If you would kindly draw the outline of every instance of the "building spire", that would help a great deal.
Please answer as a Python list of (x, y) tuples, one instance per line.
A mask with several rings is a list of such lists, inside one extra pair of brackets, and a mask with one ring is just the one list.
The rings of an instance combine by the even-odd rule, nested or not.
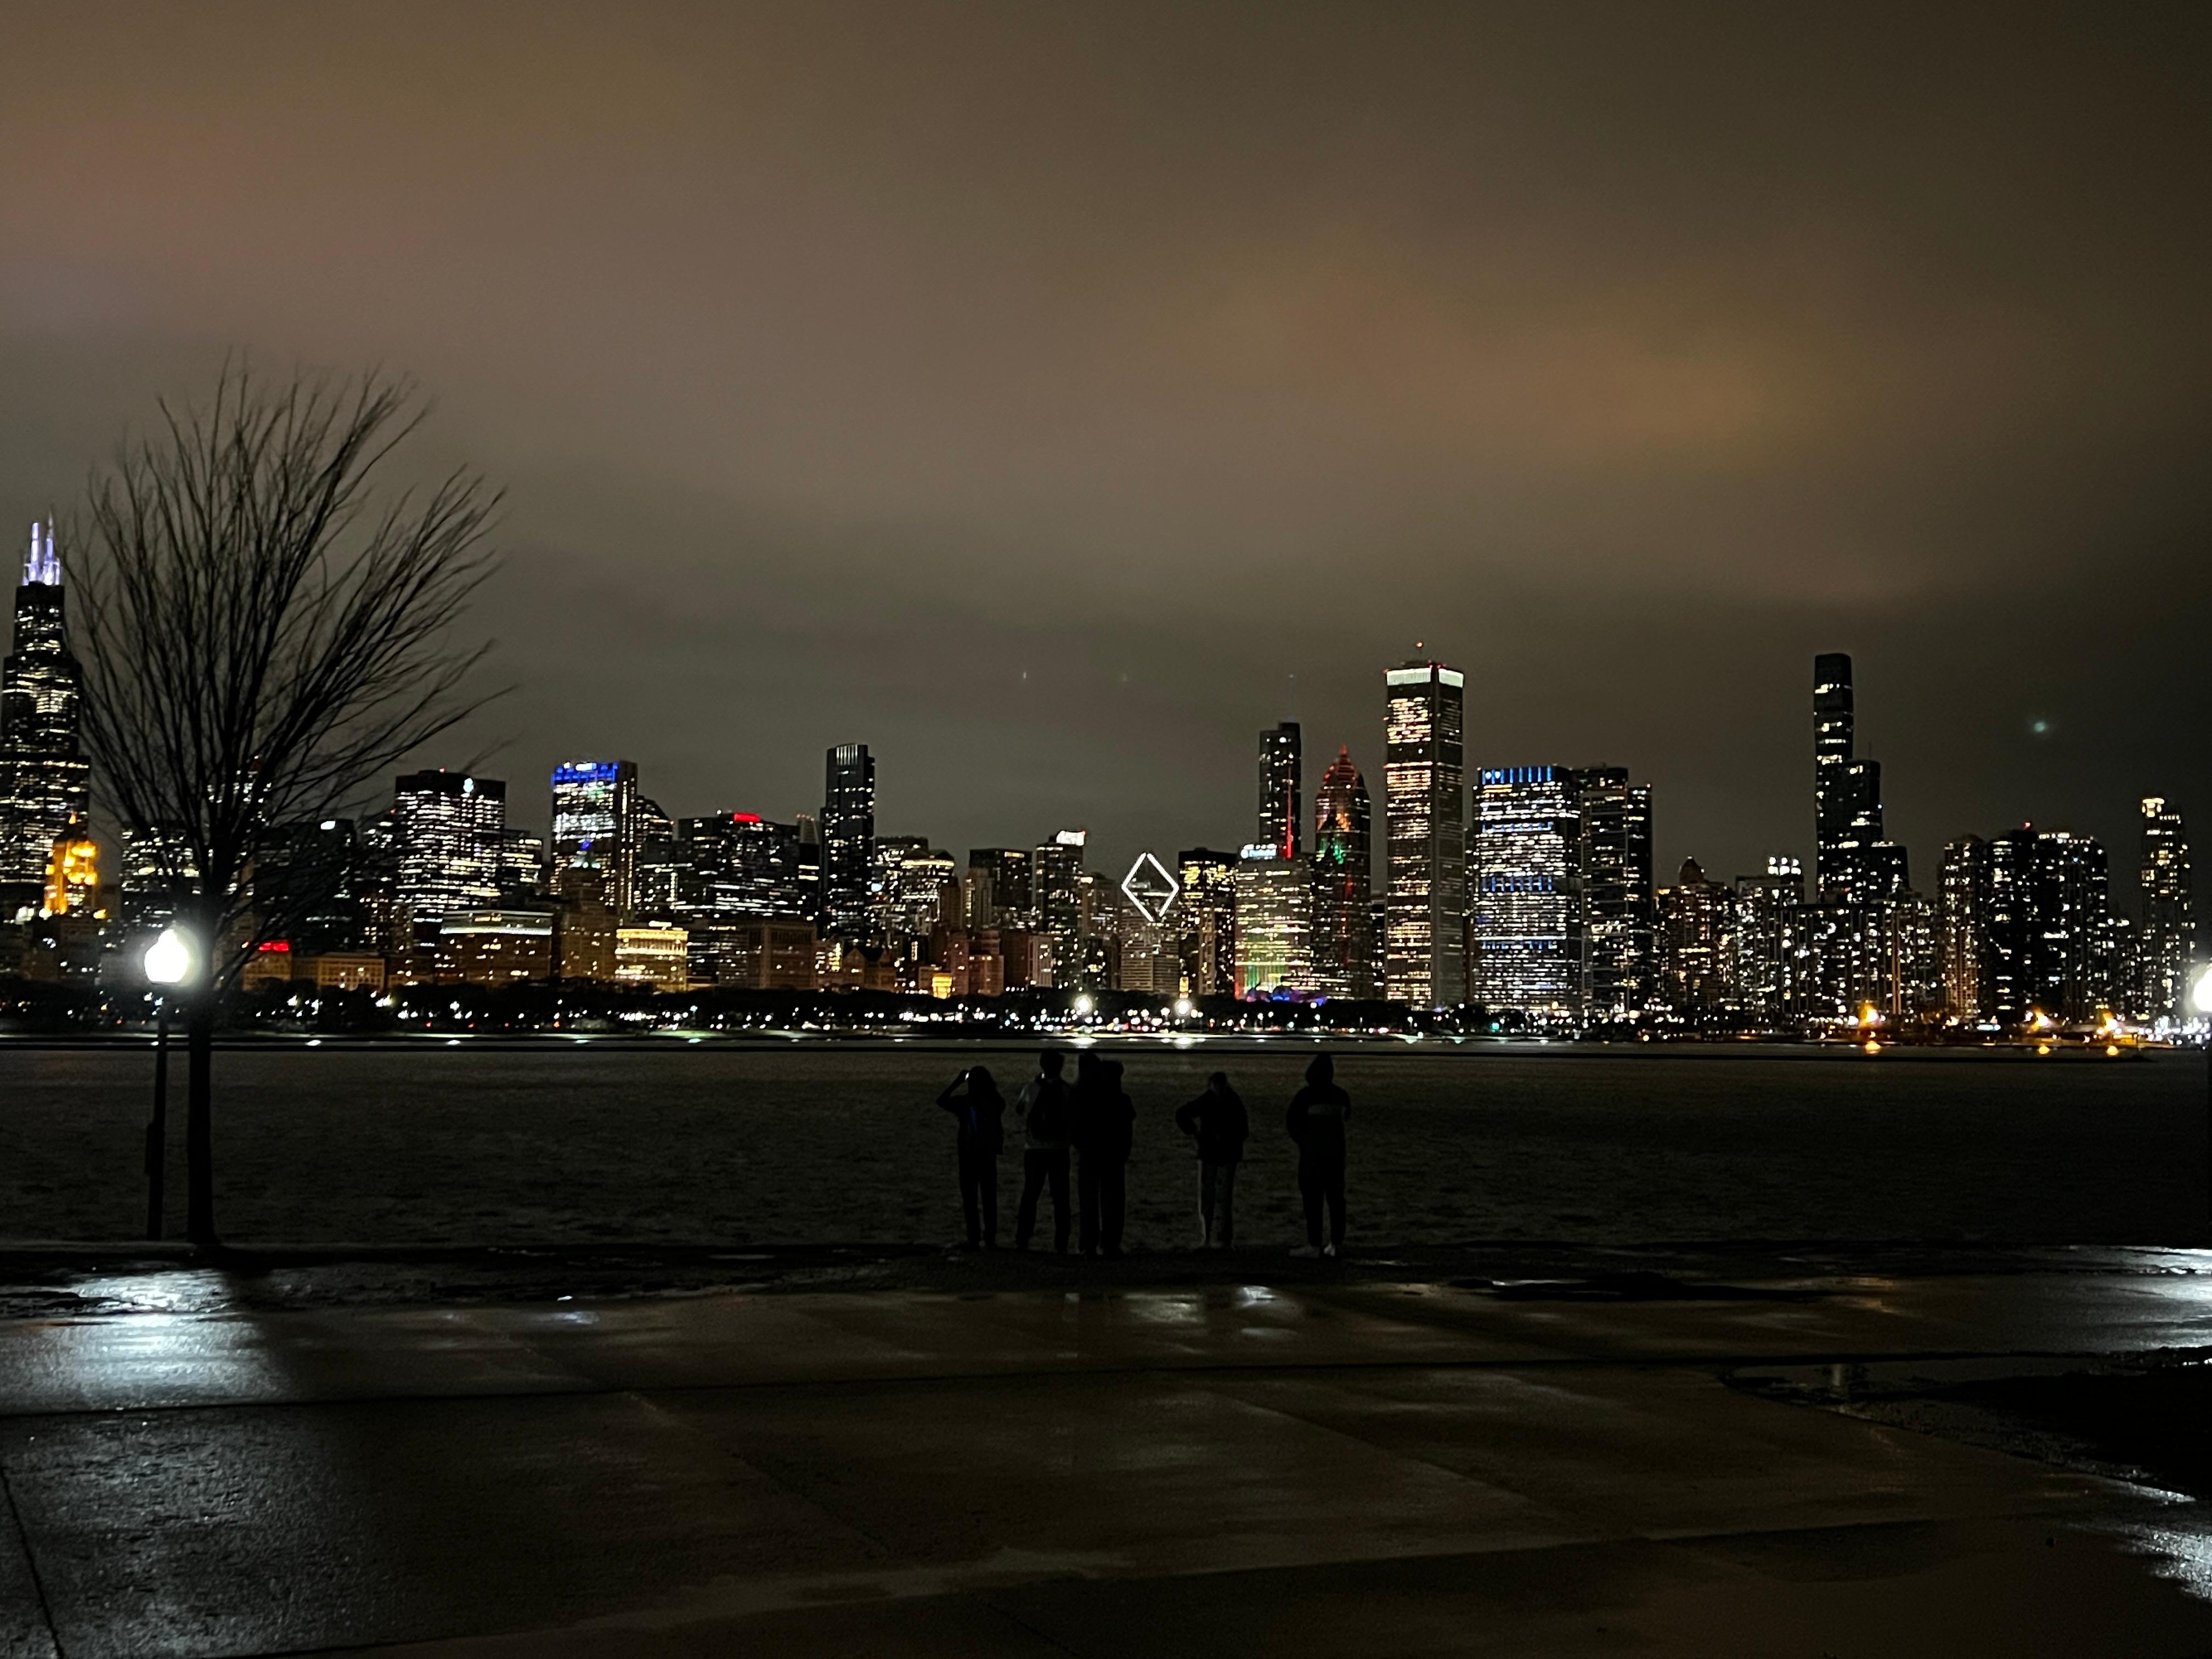
[(29, 547), (27, 555), (23, 581), (25, 585), (38, 584), (57, 586), (61, 586), (61, 568), (55, 549), (51, 520), (43, 526), (35, 520), (32, 526)]

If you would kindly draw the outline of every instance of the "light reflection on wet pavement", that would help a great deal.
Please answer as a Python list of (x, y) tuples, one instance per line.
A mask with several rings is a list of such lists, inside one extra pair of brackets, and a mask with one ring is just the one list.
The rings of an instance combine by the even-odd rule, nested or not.
[(2198, 1520), (2203, 1466), (2100, 1428), (2145, 1406), (2187, 1415), (2212, 1341), (2212, 1303), (2194, 1252), (2074, 1252), (1973, 1273), (1808, 1273), (1718, 1284), (1653, 1270), (1448, 1282), (1353, 1267), (1333, 1283), (1243, 1268), (1224, 1283), (659, 1297), (269, 1308), (253, 1276), (196, 1266), (82, 1274), (73, 1315), (0, 1321), (0, 1653), (219, 1655), (423, 1644), (447, 1653), (1348, 1653), (1455, 1651), (1476, 1632), (1502, 1651), (2201, 1653), (2212, 1645), (2212, 1533)]

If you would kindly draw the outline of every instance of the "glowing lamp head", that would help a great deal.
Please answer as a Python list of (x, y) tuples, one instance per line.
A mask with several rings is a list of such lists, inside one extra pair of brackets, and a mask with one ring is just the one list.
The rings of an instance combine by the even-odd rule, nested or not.
[(1096, 1006), (1093, 999), (1088, 993), (1077, 995), (1073, 1001), (1073, 1011), (1079, 1017), (1088, 1018), (1094, 1011)]
[(2191, 998), (2193, 1006), (2199, 1014), (2212, 1016), (2212, 965), (2209, 965), (2197, 975), (2193, 983)]
[(1194, 1006), (1189, 997), (1178, 998), (1174, 1006), (1174, 1011), (1176, 1017), (1187, 1018), (1193, 1013)]
[(173, 987), (184, 983), (194, 975), (197, 956), (188, 935), (173, 926), (164, 929), (145, 952), (143, 964), (148, 981), (159, 986)]

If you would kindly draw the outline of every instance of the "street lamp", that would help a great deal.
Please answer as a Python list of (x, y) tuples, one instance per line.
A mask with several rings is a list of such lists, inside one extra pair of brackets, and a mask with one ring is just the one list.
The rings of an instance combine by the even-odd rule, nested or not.
[(167, 1048), (169, 994), (196, 976), (198, 954), (189, 935), (173, 926), (165, 928), (143, 955), (143, 968), (148, 981), (161, 990), (157, 998), (157, 1039), (152, 1115), (147, 1132), (144, 1160), (149, 1185), (147, 1235), (152, 1242), (161, 1238), (165, 1170), (167, 1073)]

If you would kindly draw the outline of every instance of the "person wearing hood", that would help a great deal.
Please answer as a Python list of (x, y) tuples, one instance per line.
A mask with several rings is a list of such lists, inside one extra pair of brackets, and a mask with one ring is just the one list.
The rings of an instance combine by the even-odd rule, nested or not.
[(1199, 1162), (1199, 1206), (1203, 1231), (1202, 1249), (1229, 1249), (1233, 1242), (1233, 1206), (1236, 1176), (1249, 1128), (1247, 1110), (1223, 1071), (1210, 1074), (1204, 1091), (1176, 1111), (1176, 1127), (1194, 1140)]
[[(1298, 1150), (1298, 1176), (1307, 1226), (1308, 1243), (1293, 1252), (1297, 1255), (1335, 1257), (1340, 1254), (1345, 1231), (1346, 1124), (1349, 1109), (1348, 1095), (1334, 1083), (1333, 1059), (1322, 1053), (1307, 1066), (1305, 1085), (1296, 1093), (1286, 1113), (1285, 1127)], [(1328, 1211), (1328, 1231), (1324, 1243), (1323, 1209)]]

